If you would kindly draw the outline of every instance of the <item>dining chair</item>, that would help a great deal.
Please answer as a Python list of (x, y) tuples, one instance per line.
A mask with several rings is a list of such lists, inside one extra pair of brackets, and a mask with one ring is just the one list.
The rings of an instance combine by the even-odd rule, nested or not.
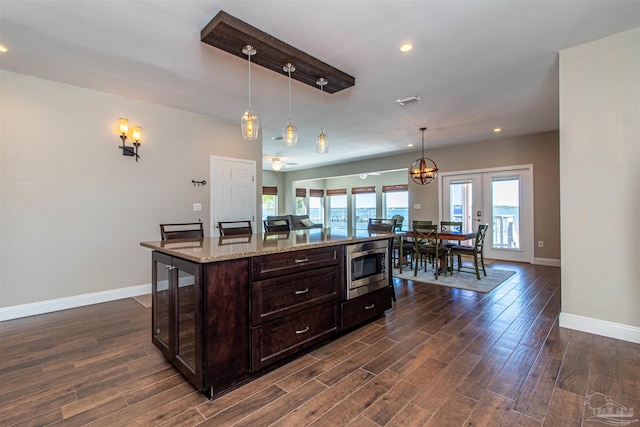
[(440, 231), (442, 232), (451, 231), (458, 232), (462, 232), (462, 227), (463, 223), (462, 222), (450, 221), (441, 221), (440, 224)]
[(252, 234), (252, 229), (251, 222), (247, 220), (241, 220), (239, 221), (221, 221), (217, 223), (219, 231), (221, 236), (236, 235), (241, 235)]
[(441, 267), (445, 273), (447, 270), (445, 253), (441, 247), (441, 243), (438, 236), (438, 225), (431, 224), (431, 221), (413, 221), (413, 230), (412, 230), (414, 245), (415, 262), (414, 267), (414, 276), (417, 276), (420, 260), (424, 263), (425, 273), (430, 262), (433, 265), (435, 278), (437, 280)]
[(395, 219), (396, 221), (395, 231), (401, 231), (403, 226), (404, 220), (404, 216), (396, 214), (391, 217), (391, 219)]
[[(440, 221), (440, 232), (447, 232), (451, 231), (461, 233), (463, 224), (462, 222), (454, 221)], [(456, 241), (454, 242), (447, 240), (443, 240), (443, 243), (446, 248), (448, 248), (447, 253), (447, 266), (453, 266), (453, 260), (451, 252), (449, 249), (453, 246), (460, 244)]]
[(471, 267), (464, 267), (462, 263), (461, 255), (474, 256), (474, 270), (478, 280), (482, 280), (479, 273), (479, 265), (481, 265), (484, 276), (486, 276), (486, 271), (484, 263), (483, 251), (486, 232), (488, 228), (488, 224), (481, 224), (479, 226), (473, 246), (461, 245), (455, 245), (449, 248), (451, 252), (451, 260), (457, 255), (458, 269), (456, 270), (461, 271), (461, 269), (471, 269)]
[(200, 222), (195, 223), (168, 223), (160, 224), (161, 238), (163, 240), (183, 239), (192, 238), (203, 238), (204, 236), (203, 224)]
[(370, 218), (368, 223), (367, 230), (370, 232), (393, 232), (395, 228), (396, 224), (396, 220), (392, 219)]
[(264, 231), (268, 233), (271, 232), (283, 232), (291, 230), (291, 224), (289, 219), (284, 218), (280, 219), (267, 219), (263, 221)]

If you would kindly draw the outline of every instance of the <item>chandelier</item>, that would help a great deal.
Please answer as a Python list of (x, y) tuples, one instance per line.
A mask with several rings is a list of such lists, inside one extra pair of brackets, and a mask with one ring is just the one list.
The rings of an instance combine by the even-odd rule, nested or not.
[(431, 183), (437, 176), (438, 168), (434, 161), (424, 156), (424, 132), (428, 128), (424, 127), (419, 129), (422, 133), (422, 153), (421, 157), (412, 163), (409, 173), (412, 180), (419, 185), (425, 185)]

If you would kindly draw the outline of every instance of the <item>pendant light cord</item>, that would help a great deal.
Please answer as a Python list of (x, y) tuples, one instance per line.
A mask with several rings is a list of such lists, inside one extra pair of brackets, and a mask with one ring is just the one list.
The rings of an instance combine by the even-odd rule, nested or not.
[(291, 79), (291, 66), (288, 66), (288, 88), (289, 114), (289, 124), (291, 121), (291, 91), (290, 87)]
[(324, 115), (323, 96), (323, 89), (324, 85), (320, 85), (321, 91), (321, 132), (323, 132), (324, 128), (323, 123), (324, 125)]
[(249, 82), (248, 86), (249, 98), (249, 107), (248, 105), (249, 111), (251, 108), (251, 60), (250, 62), (251, 57), (251, 53), (249, 50), (248, 57), (248, 66)]

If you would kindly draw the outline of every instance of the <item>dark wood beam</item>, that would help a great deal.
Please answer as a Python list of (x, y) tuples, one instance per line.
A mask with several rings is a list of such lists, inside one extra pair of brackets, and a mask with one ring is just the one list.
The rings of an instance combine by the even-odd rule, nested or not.
[(291, 78), (319, 89), (316, 83), (318, 78), (325, 77), (328, 81), (323, 90), (328, 93), (334, 93), (355, 85), (355, 78), (246, 23), (221, 10), (201, 32), (201, 41), (244, 59), (247, 60), (247, 56), (242, 52), (243, 47), (250, 45), (256, 49), (257, 53), (251, 58), (251, 62), (284, 75), (288, 74), (282, 69), (286, 63), (291, 62), (297, 69), (291, 74)]

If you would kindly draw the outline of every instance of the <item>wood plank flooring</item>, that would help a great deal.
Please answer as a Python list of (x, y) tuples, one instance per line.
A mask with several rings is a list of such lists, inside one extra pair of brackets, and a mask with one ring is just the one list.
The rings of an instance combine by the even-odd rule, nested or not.
[(211, 402), (198, 392), (163, 358), (150, 341), (150, 311), (132, 298), (0, 323), (0, 426), (60, 425), (65, 426), (353, 426), (602, 426), (589, 418), (604, 396), (634, 411), (640, 419), (640, 345), (559, 328), (557, 318), (560, 307), (560, 269), (497, 261), (490, 267), (516, 270), (516, 275), (490, 293), (484, 294), (395, 279), (397, 302), (383, 317)]

